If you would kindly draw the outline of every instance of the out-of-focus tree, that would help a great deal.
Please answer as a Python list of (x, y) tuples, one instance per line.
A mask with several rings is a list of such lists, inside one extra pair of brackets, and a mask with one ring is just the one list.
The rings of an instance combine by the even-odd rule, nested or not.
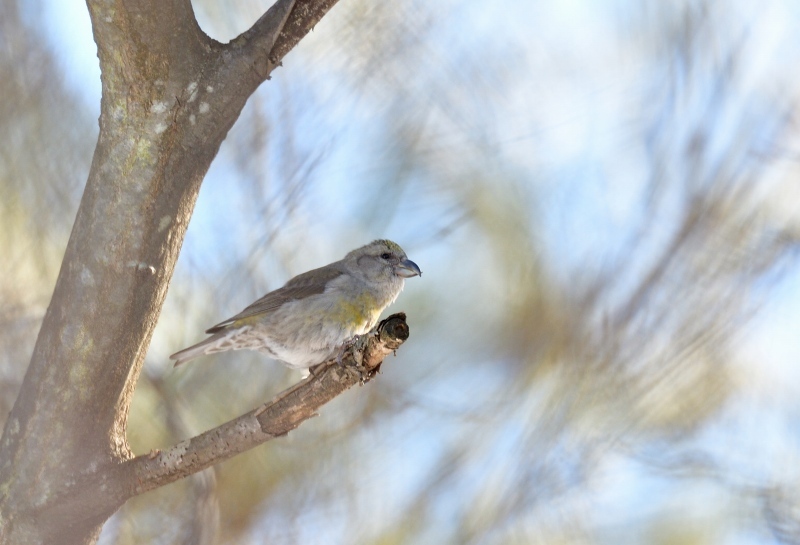
[(3, 37), (0, 59), (0, 93), (4, 98), (0, 103), (0, 212), (0, 240), (6, 257), (0, 261), (0, 299), (3, 303), (0, 312), (0, 362), (1, 383), (0, 414), (7, 415), (14, 400), (33, 346), (38, 324), (47, 305), (79, 197), (79, 187), (86, 174), (93, 135), (90, 123), (78, 100), (61, 83), (56, 65), (43, 41), (34, 37), (23, 21), (16, 1), (6, 0), (0, 3), (0, 33)]

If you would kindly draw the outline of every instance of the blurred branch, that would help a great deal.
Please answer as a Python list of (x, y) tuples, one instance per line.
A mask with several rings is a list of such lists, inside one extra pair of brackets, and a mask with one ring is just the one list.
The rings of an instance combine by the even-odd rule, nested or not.
[[(193, 501), (189, 502), (187, 511), (191, 514), (186, 522), (188, 527), (183, 532), (182, 543), (194, 545), (212, 545), (219, 531), (220, 511), (217, 493), (217, 480), (214, 468), (209, 468), (192, 476), (192, 485)], [(182, 405), (180, 398), (164, 379), (163, 375), (150, 372), (146, 369), (141, 381), (147, 381), (157, 395), (164, 408), (166, 424), (173, 437), (185, 437), (192, 434), (192, 430), (186, 420), (186, 410)]]

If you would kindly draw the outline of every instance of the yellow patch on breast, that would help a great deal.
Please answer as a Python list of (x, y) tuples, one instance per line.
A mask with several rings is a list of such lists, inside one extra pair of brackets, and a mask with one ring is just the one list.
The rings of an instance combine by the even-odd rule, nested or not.
[(347, 300), (339, 301), (331, 310), (330, 315), (330, 319), (340, 325), (358, 328), (376, 321), (379, 316), (382, 309), (377, 300), (371, 293), (363, 293), (355, 298)]

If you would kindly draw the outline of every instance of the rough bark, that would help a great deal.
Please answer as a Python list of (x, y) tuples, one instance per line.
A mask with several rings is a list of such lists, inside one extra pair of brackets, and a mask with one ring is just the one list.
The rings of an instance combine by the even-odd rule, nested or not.
[(249, 97), (287, 53), (333, 5), (336, 0), (279, 0), (253, 27), (227, 45), (212, 40), (198, 27), (189, 0), (88, 0), (102, 74), (102, 98), (99, 136), (90, 172), (57, 281), (19, 396), (8, 418), (0, 444), (0, 543), (47, 543), (56, 535), (59, 543), (94, 543), (103, 522), (120, 506), (126, 495), (86, 504), (86, 510), (66, 516), (45, 516), (75, 483), (89, 482), (92, 475), (107, 474), (112, 480), (126, 474), (119, 468), (137, 467), (126, 441), (127, 416), (132, 395), (166, 292), (202, 180), (221, 143)]

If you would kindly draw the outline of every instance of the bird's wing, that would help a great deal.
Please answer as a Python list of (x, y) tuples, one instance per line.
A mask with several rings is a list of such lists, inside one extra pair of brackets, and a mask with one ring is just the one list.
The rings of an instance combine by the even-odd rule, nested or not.
[(208, 329), (206, 333), (213, 334), (240, 320), (258, 315), (262, 315), (270, 313), (281, 307), (286, 302), (303, 299), (310, 296), (323, 293), (328, 283), (345, 273), (339, 262), (306, 272), (296, 276), (288, 281), (283, 287), (268, 293), (250, 305), (238, 314)]

